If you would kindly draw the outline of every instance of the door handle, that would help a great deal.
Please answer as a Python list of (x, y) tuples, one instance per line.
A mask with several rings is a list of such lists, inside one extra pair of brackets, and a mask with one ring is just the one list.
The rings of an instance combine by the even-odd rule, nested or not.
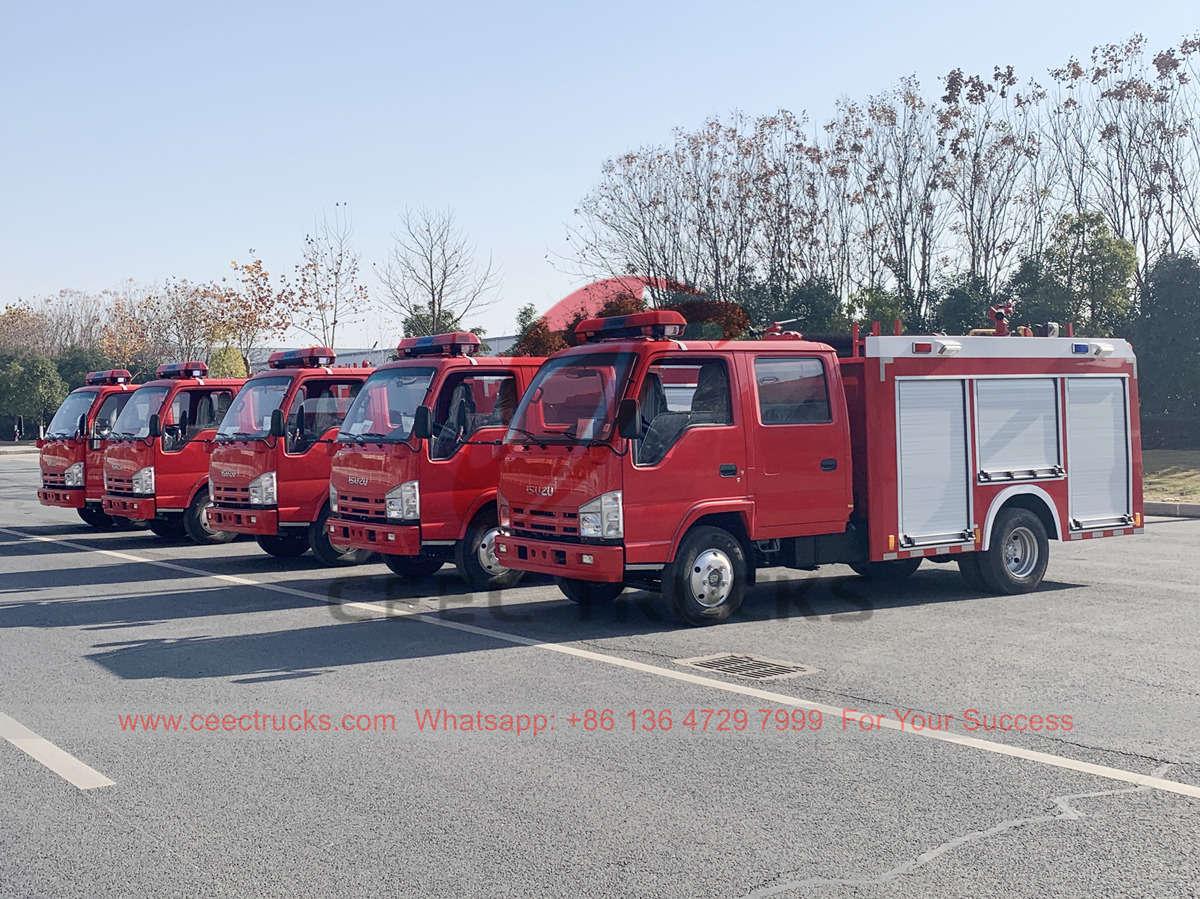
[(821, 460), (820, 467), (822, 471), (832, 471), (836, 470), (838, 466), (838, 462), (836, 458), (826, 458)]
[(719, 473), (721, 477), (726, 478), (736, 477), (738, 469), (736, 464), (721, 464), (719, 467)]

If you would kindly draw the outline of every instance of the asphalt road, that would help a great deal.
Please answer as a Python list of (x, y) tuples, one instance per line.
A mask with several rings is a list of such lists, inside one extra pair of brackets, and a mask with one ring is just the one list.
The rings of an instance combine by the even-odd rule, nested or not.
[[(377, 564), (336, 571), (270, 559), (249, 541), (216, 548), (167, 543), (142, 532), (95, 533), (69, 513), (36, 504), (36, 456), (0, 457), (0, 783), (0, 895), (241, 895), (427, 893), (443, 895), (1195, 895), (1200, 888), (1200, 786), (1197, 562), (1200, 520), (1153, 520), (1142, 537), (1054, 544), (1045, 588), (1034, 595), (999, 599), (971, 593), (950, 566), (927, 565), (903, 587), (871, 587), (837, 566), (816, 573), (770, 571), (733, 622), (701, 630), (676, 628), (654, 595), (629, 592), (611, 608), (583, 614), (543, 581), (494, 595), (466, 594), (451, 566), (426, 582), (405, 582)], [(678, 660), (727, 652), (789, 662), (816, 670), (764, 683), (687, 667)], [(178, 715), (179, 730), (131, 731), (127, 716)], [(418, 727), (418, 718), (441, 709), (463, 716), (456, 732)], [(479, 713), (525, 732), (462, 730)], [(950, 717), (945, 731), (913, 729), (913, 713)]]

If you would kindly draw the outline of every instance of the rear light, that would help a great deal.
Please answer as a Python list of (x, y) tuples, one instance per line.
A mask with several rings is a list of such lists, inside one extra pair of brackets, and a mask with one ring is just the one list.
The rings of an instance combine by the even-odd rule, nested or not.
[(922, 354), (927, 354), (932, 353), (933, 348), (933, 344), (929, 342), (915, 342), (912, 346), (913, 353)]

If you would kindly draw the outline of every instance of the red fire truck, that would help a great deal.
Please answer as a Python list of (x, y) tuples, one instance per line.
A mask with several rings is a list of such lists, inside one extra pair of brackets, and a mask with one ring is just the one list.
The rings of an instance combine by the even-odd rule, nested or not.
[(158, 377), (135, 390), (117, 419), (104, 454), (104, 484), (103, 511), (111, 516), (145, 521), (155, 534), (166, 537), (188, 536), (197, 543), (223, 543), (237, 535), (212, 529), (204, 512), (211, 499), (207, 490), (209, 453), (216, 428), (245, 379), (209, 379), (205, 363), (192, 361), (162, 366), (155, 372)]
[(280, 558), (297, 557), (309, 551), (326, 565), (349, 564), (362, 560), (365, 552), (331, 544), (327, 527), (329, 474), (335, 447), (333, 437), (371, 370), (358, 367), (333, 367), (337, 357), (328, 346), (277, 352), (268, 359), (268, 370), (251, 377), (234, 400), (218, 429), (210, 459), (209, 480), (213, 504), (207, 512), (212, 530), (254, 535), (263, 551)]
[(329, 536), (337, 544), (384, 554), (384, 561), (395, 573), (413, 577), (428, 576), (452, 559), (467, 583), (481, 589), (513, 585), (521, 575), (498, 563), (493, 550), (497, 526), (495, 503), (501, 441), (519, 399), (543, 360), (535, 357), (502, 358), (477, 356), (481, 341), (468, 331), (401, 340), (396, 361), (378, 368), (366, 382), (341, 426), (329, 484), (330, 507)]
[(52, 419), (44, 439), (39, 441), (42, 488), (38, 492), (38, 499), (43, 505), (73, 508), (87, 525), (100, 529), (112, 527), (115, 521), (101, 509), (103, 490), (103, 452), (115, 421), (137, 385), (132, 385), (130, 372), (122, 369), (88, 372), (85, 378), (85, 385), (69, 394)]
[(566, 597), (583, 604), (615, 598), (627, 583), (661, 589), (682, 621), (696, 625), (723, 620), (737, 609), (758, 567), (781, 566), (811, 570), (824, 563), (847, 563), (868, 578), (903, 578), (924, 561), (955, 561), (971, 587), (1001, 594), (1036, 590), (1046, 570), (1049, 539), (1076, 540), (1142, 532), (1141, 458), (1135, 358), (1125, 340), (1018, 336), (853, 336), (842, 351), (783, 332), (758, 341), (682, 341), (683, 319), (671, 311), (581, 322), (576, 333), (587, 342), (551, 356), (525, 395), (505, 439), (510, 446), (500, 472), (498, 557), (507, 567), (553, 574)]

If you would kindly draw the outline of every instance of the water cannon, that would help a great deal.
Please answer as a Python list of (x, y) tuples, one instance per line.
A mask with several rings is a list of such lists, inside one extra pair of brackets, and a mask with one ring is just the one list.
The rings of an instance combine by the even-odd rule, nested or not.
[(799, 319), (794, 319), (775, 321), (763, 331), (762, 336), (763, 340), (799, 340), (803, 339), (803, 335), (800, 331), (794, 330), (785, 330), (785, 326), (793, 324), (799, 321)]
[(473, 333), (460, 331), (428, 336), (401, 339), (396, 349), (396, 358), (409, 358), (431, 356), (476, 356), (482, 345), (479, 336)]
[(156, 377), (162, 379), (174, 379), (174, 380), (206, 377), (208, 373), (208, 366), (203, 361), (187, 361), (159, 366), (156, 372)]
[(332, 366), (336, 360), (336, 354), (330, 347), (310, 347), (301, 349), (283, 350), (271, 354), (268, 360), (268, 367), (273, 369), (296, 368), (314, 368)]
[(994, 325), (994, 336), (1008, 336), (1010, 332), (1009, 329), (1009, 324), (1014, 308), (1012, 302), (1002, 304), (993, 306), (989, 308), (989, 316), (992, 320)]
[(129, 383), (131, 380), (131, 374), (128, 370), (122, 369), (112, 369), (114, 370), (93, 371), (86, 374), (84, 383), (88, 386), (105, 385), (120, 385)]
[(575, 334), (579, 342), (597, 342), (606, 340), (646, 338), (653, 340), (674, 339), (683, 336), (687, 321), (680, 313), (669, 310), (654, 310), (627, 315), (582, 320), (576, 327)]

